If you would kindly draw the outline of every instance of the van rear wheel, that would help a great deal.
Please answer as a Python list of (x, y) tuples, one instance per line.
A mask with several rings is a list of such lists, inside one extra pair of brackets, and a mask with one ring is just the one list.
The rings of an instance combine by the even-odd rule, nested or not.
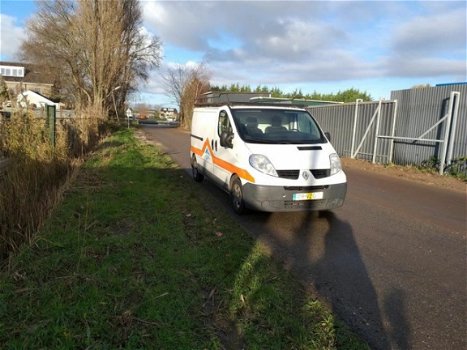
[(234, 177), (232, 181), (231, 188), (231, 202), (233, 210), (238, 214), (243, 214), (245, 211), (245, 205), (243, 197), (243, 191), (241, 182), (239, 178), (238, 177)]
[(198, 165), (196, 159), (197, 158), (193, 155), (191, 164), (192, 170), (192, 174), (194, 181), (198, 182), (202, 182), (204, 178), (204, 175), (199, 172)]

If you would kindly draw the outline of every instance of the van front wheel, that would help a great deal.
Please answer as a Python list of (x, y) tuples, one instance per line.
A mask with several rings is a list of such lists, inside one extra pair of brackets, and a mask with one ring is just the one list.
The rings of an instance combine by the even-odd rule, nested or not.
[(232, 180), (231, 191), (231, 203), (234, 211), (238, 214), (243, 214), (245, 211), (245, 204), (243, 198), (243, 194), (242, 185), (240, 180), (237, 176)]
[(204, 175), (199, 172), (198, 165), (196, 159), (197, 158), (193, 155), (191, 164), (192, 170), (192, 174), (194, 181), (198, 182), (202, 182), (204, 178)]

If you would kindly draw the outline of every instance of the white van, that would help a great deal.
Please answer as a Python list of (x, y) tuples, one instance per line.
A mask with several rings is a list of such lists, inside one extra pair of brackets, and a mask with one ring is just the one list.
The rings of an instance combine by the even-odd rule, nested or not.
[(233, 208), (239, 215), (247, 208), (270, 212), (281, 211), (314, 210), (327, 210), (342, 206), (345, 198), (347, 186), (345, 173), (342, 171), (340, 159), (330, 142), (312, 116), (304, 109), (281, 105), (249, 104), (223, 104), (225, 105), (195, 107), (192, 120), (190, 157), (194, 181), (201, 182), (206, 175), (230, 194)]

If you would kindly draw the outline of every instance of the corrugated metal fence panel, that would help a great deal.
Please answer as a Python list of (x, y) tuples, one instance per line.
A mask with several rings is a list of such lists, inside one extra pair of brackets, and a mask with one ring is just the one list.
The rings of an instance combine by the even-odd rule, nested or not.
[[(310, 107), (308, 109), (324, 130), (331, 132), (331, 141), (338, 154), (342, 156), (351, 157), (352, 134), (355, 115), (356, 103), (345, 103), (347, 104), (324, 106)], [(358, 114), (355, 141), (355, 149), (359, 146), (368, 127), (378, 107), (379, 102), (367, 102), (358, 104)], [(383, 101), (381, 109), (379, 134), (389, 134), (391, 129), (394, 104), (392, 101)], [(361, 147), (357, 156), (359, 158), (371, 160), (374, 148), (376, 121), (376, 117)], [(390, 141), (386, 140), (379, 140), (376, 160), (379, 162), (387, 162), (387, 156), (389, 152)]]
[[(396, 129), (396, 136), (411, 137), (418, 137), (446, 115), (448, 111), (451, 90), (460, 92), (460, 101), (453, 156), (454, 159), (467, 155), (467, 85), (460, 85), (454, 85), (406, 90), (394, 91), (391, 94), (391, 99), (398, 99), (398, 107)], [(423, 141), (399, 141), (395, 142), (393, 162), (397, 164), (418, 164), (433, 157), (440, 158), (443, 145), (438, 143)], [(443, 139), (446, 125), (445, 121), (424, 137), (432, 139)]]
[[(320, 125), (323, 130), (331, 134), (331, 141), (338, 154), (342, 156), (350, 156), (351, 142), (351, 132), (353, 127), (354, 109), (353, 104), (339, 104), (341, 105), (320, 106), (308, 108), (306, 109), (310, 112)], [(349, 129), (350, 131), (350, 138), (349, 135)]]
[[(453, 90), (460, 93), (458, 117), (453, 152), (453, 159), (467, 156), (467, 85), (463, 84), (445, 86), (395, 91), (391, 92), (391, 101), (383, 101), (381, 110), (379, 135), (390, 136), (393, 122), (395, 104), (393, 100), (397, 100), (397, 119), (395, 131), (395, 136), (416, 138), (420, 136), (446, 115), (448, 111), (450, 95)], [(331, 132), (332, 142), (337, 152), (342, 156), (351, 156), (352, 135), (355, 112), (355, 102), (346, 104), (311, 107), (307, 108), (324, 130)], [(406, 141), (396, 140), (394, 144), (394, 150), (393, 163), (398, 164), (418, 164), (433, 157), (440, 158), (442, 150), (442, 143), (423, 141)], [(370, 102), (360, 103), (358, 107), (358, 118), (355, 141), (355, 149), (358, 147), (378, 106), (379, 102)], [(369, 130), (368, 134), (359, 151), (357, 158), (361, 158), (371, 160), (374, 148), (376, 119)], [(379, 138), (378, 142), (376, 162), (388, 163), (391, 140)], [(443, 139), (446, 123), (443, 122), (423, 138)]]
[[(392, 126), (394, 117), (395, 103), (394, 101), (382, 101), (382, 107), (380, 121), (380, 125), (378, 135), (391, 135)], [(390, 145), (391, 147), (392, 140), (388, 139), (378, 138), (378, 144), (377, 151), (376, 162), (383, 163), (388, 163), (389, 161)]]
[(460, 92), (460, 100), (458, 116), (454, 146), (453, 151), (453, 159), (463, 157), (467, 157), (467, 86), (464, 85), (462, 89), (455, 90)]

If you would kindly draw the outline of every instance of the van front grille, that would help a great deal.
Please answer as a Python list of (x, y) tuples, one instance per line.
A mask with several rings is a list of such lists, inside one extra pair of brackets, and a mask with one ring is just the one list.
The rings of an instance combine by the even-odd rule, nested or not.
[[(280, 178), (293, 179), (298, 179), (300, 171), (301, 170), (276, 170)], [(310, 169), (310, 173), (311, 172), (315, 179), (319, 179), (327, 177), (331, 176), (330, 175), (330, 169)]]
[(298, 179), (299, 175), (299, 170), (276, 170), (278, 175), (280, 178), (293, 179)]
[(310, 170), (316, 180), (317, 179), (328, 177), (330, 176), (330, 169), (310, 169)]

